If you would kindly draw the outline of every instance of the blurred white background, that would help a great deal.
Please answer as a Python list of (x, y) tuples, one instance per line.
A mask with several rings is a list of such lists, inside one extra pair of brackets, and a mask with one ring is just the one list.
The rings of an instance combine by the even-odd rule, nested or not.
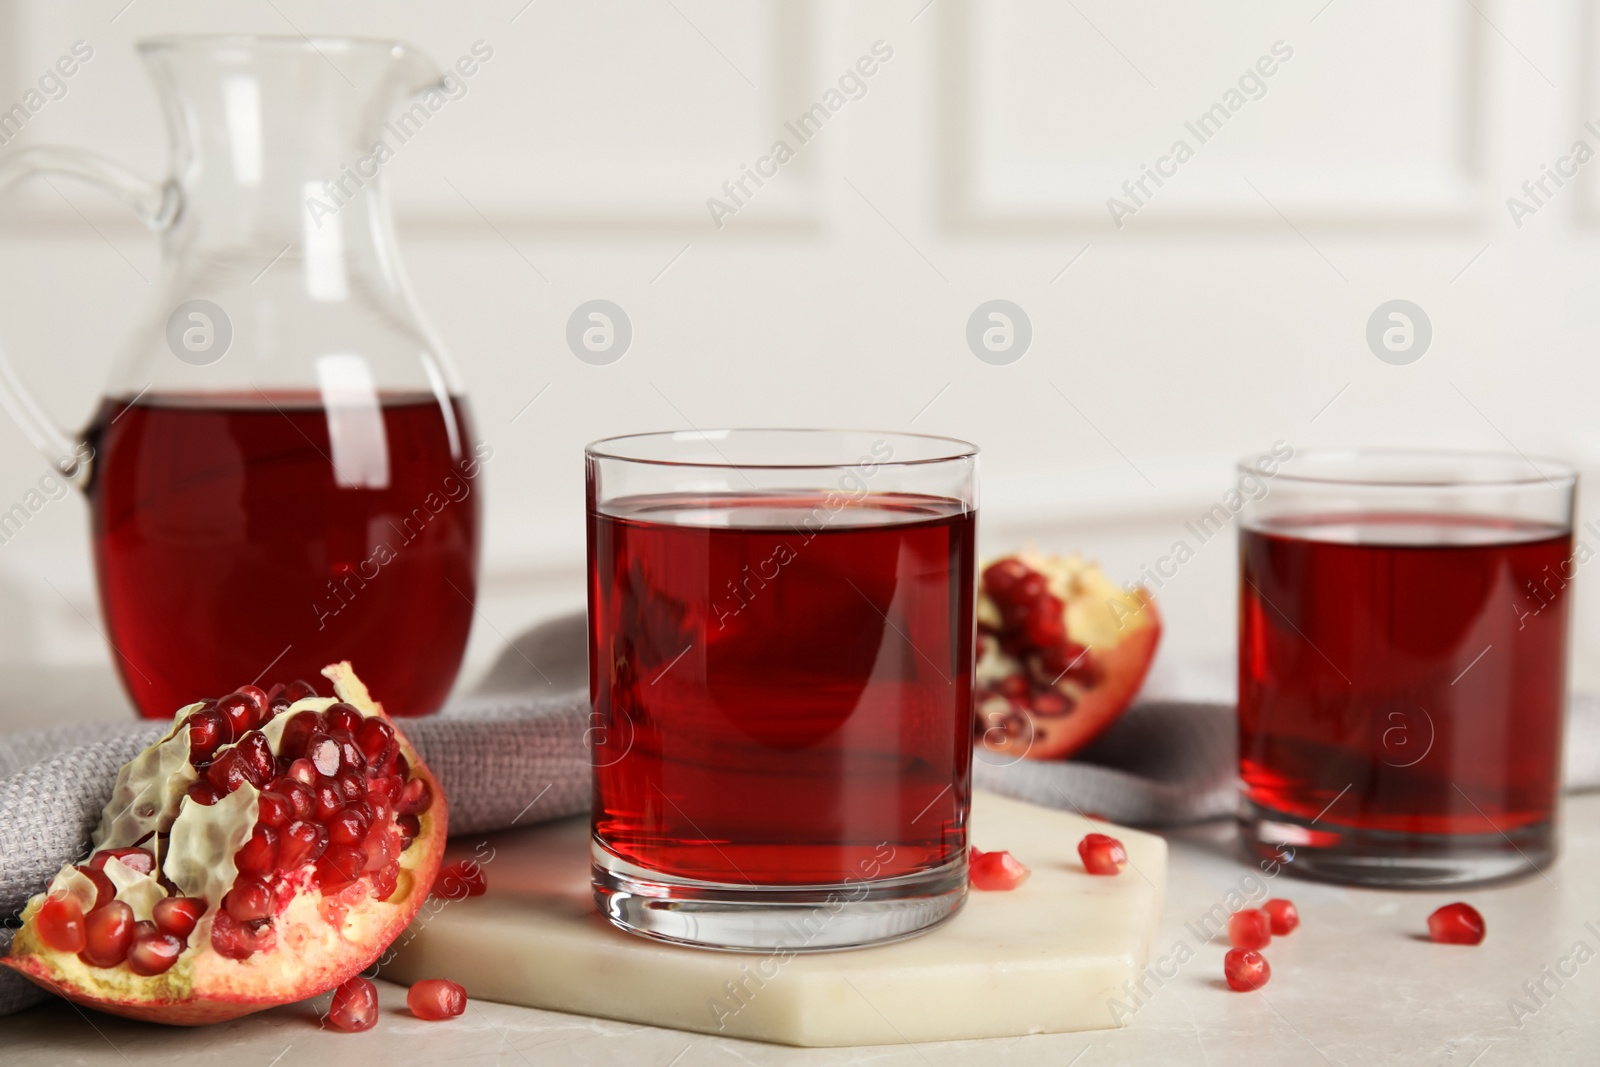
[[(176, 31), (405, 38), (446, 65), (484, 41), (494, 54), (451, 104), (387, 165), (413, 285), (455, 357), (495, 460), (488, 472), (483, 615), (469, 657), (478, 669), (526, 622), (582, 601), (582, 444), (609, 433), (719, 425), (862, 425), (957, 435), (984, 447), (983, 550), (1081, 548), (1124, 581), (1163, 553), (1229, 487), (1231, 458), (1278, 442), (1412, 444), (1557, 454), (1599, 474), (1597, 162), (1534, 202), (1521, 189), (1583, 142), (1600, 151), (1600, 88), (1592, 74), (1600, 23), (1593, 1), (1151, 0), (869, 0), (469, 0), (448, 4), (266, 0), (5, 0), (0, 9), (0, 109), (10, 107), (77, 40), (95, 55), (0, 153), (38, 142), (92, 146), (155, 178), (166, 170), (166, 131), (133, 42)], [(84, 185), (30, 183), (0, 208), (0, 336), (23, 375), (60, 422), (81, 426), (146, 293), (157, 244), (117, 203)], [(98, 633), (85, 508), (77, 497), (49, 505), (0, 550), (0, 662), (58, 666), (108, 662)], [(1162, 589), (1168, 660), (1232, 655), (1235, 571), (1231, 538), (1211, 542)], [(890, 57), (782, 170), (719, 227), (706, 204), (786, 131), (879, 41)], [(594, 297), (617, 302), (634, 323), (631, 350), (609, 367), (581, 363), (563, 340), (568, 315)], [(1032, 347), (1010, 366), (980, 362), (964, 337), (974, 308), (997, 297), (1020, 305), (1032, 323)], [(1422, 359), (1398, 367), (1378, 360), (1364, 338), (1373, 309), (1398, 297), (1426, 310), (1434, 335)], [(0, 510), (21, 497), (46, 469), (19, 430), (0, 422)], [(1106, 203), (1182, 139), (1197, 151), (1116, 226)], [(1600, 645), (1600, 590), (1580, 592), (1579, 653)], [(1238, 107), (1203, 145), (1187, 126), (1233, 91)], [(1506, 205), (1514, 194), (1538, 209), (1517, 221)]]

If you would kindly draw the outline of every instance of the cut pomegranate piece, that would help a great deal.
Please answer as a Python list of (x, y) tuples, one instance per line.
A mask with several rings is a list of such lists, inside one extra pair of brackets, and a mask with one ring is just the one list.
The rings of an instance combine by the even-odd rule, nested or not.
[(487, 882), (481, 865), (472, 860), (460, 860), (441, 867), (431, 891), (432, 895), (446, 900), (456, 900), (483, 895), (487, 890)]
[(1268, 961), (1258, 951), (1251, 949), (1234, 948), (1227, 952), (1224, 958), (1224, 977), (1230, 988), (1239, 992), (1255, 991), (1267, 984), (1271, 971)]
[(444, 979), (425, 979), (412, 984), (407, 995), (407, 1005), (414, 1016), (426, 1020), (440, 1020), (460, 1016), (466, 1010), (467, 996), (463, 987)]
[(335, 989), (327, 1018), (330, 1025), (342, 1031), (357, 1032), (368, 1030), (375, 1026), (379, 1017), (379, 1007), (376, 987), (371, 981), (359, 976), (354, 976)]
[(1078, 852), (1086, 872), (1092, 875), (1110, 876), (1120, 873), (1127, 865), (1128, 859), (1125, 847), (1118, 839), (1099, 833), (1089, 833), (1078, 844)]
[(40, 939), (49, 948), (60, 953), (77, 954), (86, 948), (85, 916), (82, 909), (75, 901), (63, 895), (49, 897), (40, 907), (36, 921)]
[(1080, 749), (1107, 727), (1131, 702), (1144, 680), (1159, 640), (1162, 625), (1153, 601), (1143, 589), (1125, 590), (1116, 586), (1096, 567), (1078, 557), (1056, 557), (1025, 553), (996, 560), (983, 569), (977, 616), (980, 652), (976, 675), (976, 735), (985, 748), (997, 753), (1034, 758), (1062, 758)]
[[(439, 869), (449, 807), (430, 772), (345, 663), (326, 669), (338, 698), (315, 697), (303, 682), (266, 691), (253, 686), (181, 710), (169, 734), (123, 768), (82, 868), (68, 866), (26, 907), (4, 964), (79, 1004), (130, 1017), (179, 1024), (221, 1021), (334, 989), (371, 964), (414, 917)], [(361, 1016), (369, 1000), (356, 994), (339, 1001), (350, 1018)], [(293, 717), (280, 714), (302, 700)]]
[(1300, 921), (1295, 905), (1287, 899), (1274, 898), (1267, 900), (1261, 909), (1269, 915), (1271, 932), (1275, 936), (1282, 936), (1291, 932), (1298, 926)]
[(1272, 938), (1271, 919), (1264, 910), (1251, 908), (1237, 911), (1229, 918), (1228, 933), (1230, 942), (1233, 947), (1239, 949), (1260, 949), (1269, 944)]
[(976, 889), (986, 891), (1007, 891), (1015, 889), (1026, 881), (1031, 873), (1030, 869), (1006, 851), (985, 852), (972, 848), (969, 857), (969, 883)]
[(1483, 941), (1486, 931), (1486, 926), (1482, 915), (1469, 904), (1459, 902), (1446, 905), (1433, 912), (1428, 918), (1429, 935), (1435, 942), (1451, 944), (1476, 945)]

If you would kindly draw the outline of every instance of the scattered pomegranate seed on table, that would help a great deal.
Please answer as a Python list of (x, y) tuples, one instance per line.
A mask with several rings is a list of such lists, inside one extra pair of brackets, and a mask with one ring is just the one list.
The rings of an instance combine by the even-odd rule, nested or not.
[(1021, 885), (1031, 874), (1030, 869), (1012, 856), (1008, 851), (985, 852), (974, 848), (970, 850), (969, 867), (969, 881), (974, 888), (985, 891), (1009, 891)]
[(1272, 939), (1272, 923), (1268, 913), (1261, 909), (1249, 908), (1233, 913), (1228, 922), (1228, 934), (1231, 945), (1237, 949), (1253, 950), (1265, 947)]
[(1293, 931), (1298, 926), (1300, 921), (1296, 907), (1290, 900), (1275, 898), (1265, 902), (1261, 909), (1269, 916), (1271, 933), (1275, 936), (1283, 936)]
[(412, 985), (407, 993), (407, 1004), (413, 1015), (421, 1019), (433, 1021), (456, 1017), (464, 1013), (468, 998), (463, 987), (444, 979), (423, 979)]
[(376, 1025), (379, 1015), (378, 997), (375, 985), (363, 977), (357, 976), (350, 979), (335, 989), (326, 1020), (335, 1028), (347, 1032), (360, 1032), (371, 1029)]
[(1224, 973), (1227, 984), (1235, 991), (1246, 992), (1258, 990), (1270, 980), (1271, 969), (1267, 961), (1259, 952), (1252, 949), (1235, 948), (1230, 950), (1224, 958)]
[(1428, 919), (1430, 937), (1436, 942), (1450, 944), (1477, 945), (1483, 941), (1486, 931), (1485, 921), (1480, 913), (1469, 904), (1457, 902), (1443, 906), (1432, 913)]
[(450, 863), (441, 868), (432, 886), (431, 896), (451, 901), (483, 895), (487, 890), (487, 882), (481, 865), (473, 860), (463, 860)]
[(1080, 857), (1086, 872), (1092, 875), (1116, 875), (1124, 869), (1128, 861), (1126, 850), (1122, 843), (1116, 839), (1100, 833), (1090, 833), (1083, 838), (1077, 846)]

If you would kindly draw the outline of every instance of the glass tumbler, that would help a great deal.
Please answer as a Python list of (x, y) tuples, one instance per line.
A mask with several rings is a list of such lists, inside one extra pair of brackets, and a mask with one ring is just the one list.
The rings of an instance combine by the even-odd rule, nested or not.
[(973, 694), (976, 450), (966, 442), (911, 434), (812, 430), (720, 430), (636, 435), (600, 441), (587, 447), (589, 607), (594, 782), (592, 875), (600, 912), (625, 930), (671, 942), (728, 949), (800, 952), (869, 944), (910, 936), (950, 918), (965, 901)]
[(1248, 851), (1310, 876), (1343, 882), (1393, 887), (1458, 885), (1500, 879), (1541, 869), (1555, 858), (1571, 582), (1587, 550), (1573, 556), (1574, 471), (1562, 464), (1515, 455), (1360, 449), (1257, 456), (1239, 466), (1253, 492), (1240, 515), (1239, 733), (1242, 835)]

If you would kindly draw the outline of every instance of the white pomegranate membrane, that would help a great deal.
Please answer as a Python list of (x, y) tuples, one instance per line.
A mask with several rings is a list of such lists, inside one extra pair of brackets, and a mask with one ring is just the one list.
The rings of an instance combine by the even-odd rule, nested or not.
[(264, 691), (253, 686), (181, 709), (170, 733), (122, 768), (85, 863), (64, 867), (27, 909), (8, 964), (57, 992), (110, 1011), (173, 1022), (209, 1022), (327, 989), (383, 951), (424, 898), (442, 849), (444, 807), (425, 768), (408, 760), (409, 748), (346, 663), (326, 668), (337, 697), (322, 697), (305, 681)]

